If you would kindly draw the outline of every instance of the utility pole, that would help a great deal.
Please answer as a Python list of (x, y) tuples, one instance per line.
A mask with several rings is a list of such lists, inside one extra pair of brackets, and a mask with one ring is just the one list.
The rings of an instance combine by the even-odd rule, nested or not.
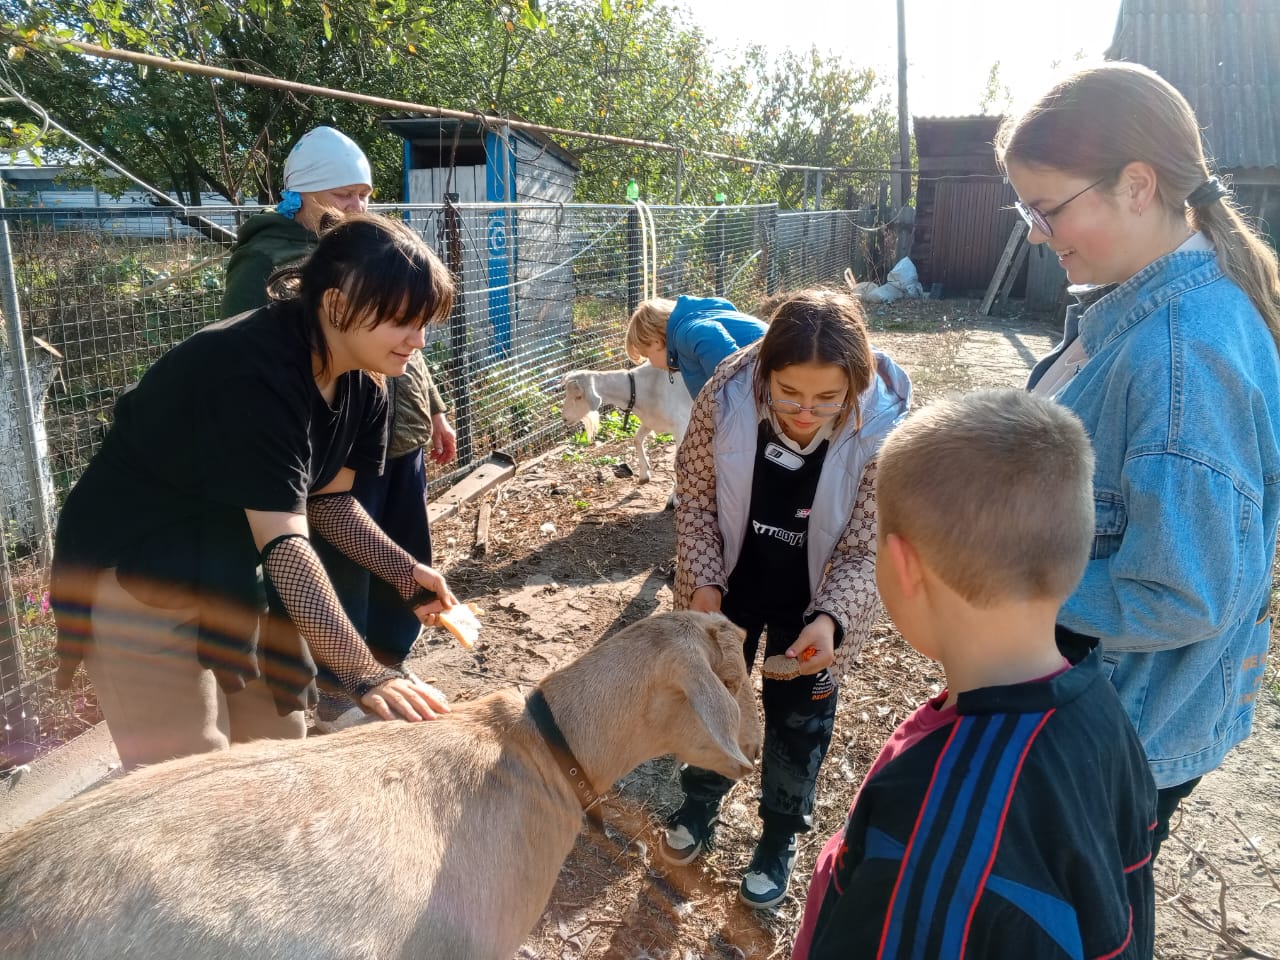
[(892, 204), (900, 210), (911, 202), (911, 138), (908, 129), (908, 113), (906, 113), (906, 19), (905, 0), (897, 0), (897, 164), (897, 198)]
[(907, 100), (907, 68), (905, 10), (905, 0), (897, 0), (898, 76), (898, 176), (895, 180), (896, 194), (893, 204), (898, 236), (897, 257), (907, 256), (914, 217), (905, 210), (911, 201), (911, 189), (909, 123)]

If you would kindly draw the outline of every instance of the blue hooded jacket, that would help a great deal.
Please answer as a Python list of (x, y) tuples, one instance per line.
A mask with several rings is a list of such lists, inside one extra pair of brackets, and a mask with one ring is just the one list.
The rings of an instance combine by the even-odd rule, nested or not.
[(668, 369), (680, 372), (692, 398), (696, 398), (701, 389), (724, 358), (761, 338), (768, 326), (762, 321), (738, 311), (731, 302), (722, 298), (700, 298), (680, 296), (668, 320), (666, 335)]

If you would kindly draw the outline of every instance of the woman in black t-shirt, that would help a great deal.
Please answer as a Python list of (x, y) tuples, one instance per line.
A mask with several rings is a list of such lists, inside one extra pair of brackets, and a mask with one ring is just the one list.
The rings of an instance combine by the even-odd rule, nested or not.
[(429, 720), (448, 709), (438, 691), (375, 659), (344, 613), (308, 537), (313, 530), (394, 587), (425, 624), (456, 602), (443, 577), (389, 540), (349, 493), (356, 470), (381, 470), (386, 440), (385, 376), (397, 376), (424, 342), (424, 327), (449, 315), (453, 293), (450, 275), (419, 237), (403, 223), (366, 214), (347, 217), (325, 233), (309, 259), (272, 276), (271, 302), (260, 310), (206, 327), (163, 356), (117, 404), (113, 428), (60, 512), (55, 548), (52, 597), (58, 624), (59, 685), (67, 686), (80, 661), (86, 665), (125, 768), (261, 737), (296, 738), (306, 734), (301, 712), (313, 697), (317, 663), (363, 706), (383, 719)]

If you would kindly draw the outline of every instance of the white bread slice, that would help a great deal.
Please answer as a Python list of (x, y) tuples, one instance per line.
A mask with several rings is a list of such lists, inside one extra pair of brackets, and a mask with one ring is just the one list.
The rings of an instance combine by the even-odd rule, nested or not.
[(459, 603), (437, 615), (438, 622), (450, 632), (465, 649), (472, 649), (478, 638), (481, 626), (478, 616), (484, 612), (473, 603)]

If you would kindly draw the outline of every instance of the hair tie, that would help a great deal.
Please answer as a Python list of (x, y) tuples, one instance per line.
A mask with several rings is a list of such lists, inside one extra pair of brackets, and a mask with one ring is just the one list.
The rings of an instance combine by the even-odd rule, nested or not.
[(1208, 179), (1189, 194), (1186, 199), (1186, 204), (1193, 208), (1207, 207), (1227, 196), (1229, 192), (1216, 175)]
[(298, 192), (290, 190), (284, 190), (281, 194), (281, 199), (275, 209), (277, 213), (289, 219), (294, 219), (295, 214), (299, 211), (302, 205), (302, 198)]

